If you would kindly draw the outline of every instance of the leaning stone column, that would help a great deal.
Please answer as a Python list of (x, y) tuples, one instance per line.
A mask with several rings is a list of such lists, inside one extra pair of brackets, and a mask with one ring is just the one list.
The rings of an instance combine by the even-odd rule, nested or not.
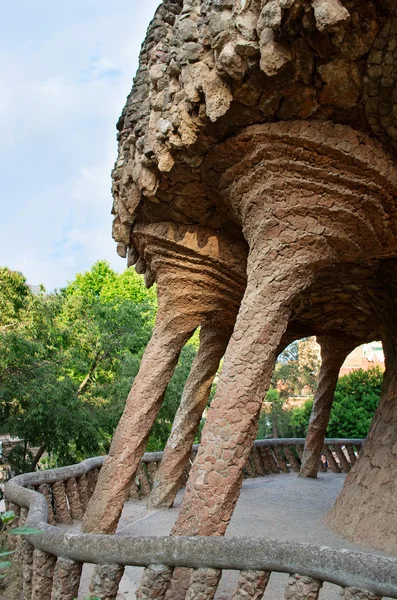
[(190, 456), (195, 437), (198, 431), (202, 414), (207, 404), (212, 384), (221, 359), (224, 354), (232, 332), (232, 324), (210, 322), (202, 326), (200, 334), (200, 346), (184, 389), (180, 405), (177, 411), (161, 464), (156, 474), (148, 504), (153, 508), (166, 507), (172, 507), (176, 495), (179, 489), (181, 478)]
[(131, 481), (146, 447), (147, 440), (163, 399), (163, 395), (175, 369), (181, 350), (199, 323), (194, 322), (185, 327), (181, 323), (179, 331), (174, 325), (171, 317), (159, 311), (153, 335), (147, 347), (141, 363), (140, 369), (128, 397), (125, 409), (114, 435), (109, 455), (100, 472), (96, 488), (88, 505), (83, 521), (83, 531), (94, 533), (115, 533), (124, 502), (127, 497)]
[[(153, 280), (151, 273), (156, 273), (159, 304), (155, 329), (146, 350), (138, 373), (128, 397), (125, 409), (114, 435), (109, 455), (101, 469), (96, 487), (83, 519), (83, 530), (92, 533), (114, 533), (130, 488), (133, 476), (143, 455), (152, 426), (160, 408), (166, 388), (171, 378), (181, 350), (195, 329), (209, 321), (223, 318), (225, 301), (227, 306), (235, 304), (236, 314), (245, 287), (246, 259), (246, 246), (233, 243), (223, 234), (215, 234), (213, 230), (192, 226), (157, 223), (134, 228), (134, 240), (140, 252), (140, 271), (146, 270), (147, 280)], [(196, 267), (201, 264), (202, 270)]]
[(233, 335), (227, 349), (216, 395), (209, 409), (200, 447), (191, 472), (179, 517), (173, 530), (175, 535), (224, 535), (239, 494), (243, 471), (257, 433), (257, 425), (263, 398), (270, 381), (281, 339), (287, 327), (290, 314), (289, 305), (301, 284), (293, 275), (289, 276), (280, 272), (279, 281), (273, 280), (259, 291), (256, 285), (255, 274), (249, 279), (246, 294), (243, 300)]
[[(382, 337), (386, 366), (381, 399), (373, 420), (369, 433), (356, 463), (346, 478), (344, 486), (327, 518), (327, 524), (355, 542), (393, 554), (397, 552), (397, 499), (396, 488), (397, 452), (397, 336), (394, 323)], [(391, 319), (396, 313), (396, 305), (388, 311)], [(396, 294), (397, 284), (391, 293)]]
[[(240, 492), (244, 468), (256, 437), (259, 416), (264, 396), (272, 375), (278, 350), (290, 316), (290, 303), (303, 283), (299, 275), (295, 280), (295, 274), (283, 274), (280, 268), (279, 281), (274, 280), (259, 290), (255, 284), (255, 275), (248, 280), (247, 289), (226, 354), (215, 397), (209, 409), (198, 453), (192, 468), (178, 519), (172, 531), (172, 535), (223, 535), (227, 528)], [(176, 570), (165, 600), (184, 600), (190, 571)], [(308, 270), (304, 276), (311, 279)]]
[(320, 459), (333, 402), (335, 389), (337, 384), (340, 369), (347, 356), (359, 343), (354, 342), (350, 339), (340, 339), (332, 337), (323, 337), (318, 339), (318, 342), (321, 346), (321, 355), (322, 361), (317, 390), (314, 397), (314, 401), (309, 424), (299, 476), (303, 477), (316, 478), (318, 472)]

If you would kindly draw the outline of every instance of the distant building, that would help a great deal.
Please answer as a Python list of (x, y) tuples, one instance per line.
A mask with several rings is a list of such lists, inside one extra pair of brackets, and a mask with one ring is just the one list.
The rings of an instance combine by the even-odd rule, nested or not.
[(340, 377), (359, 369), (367, 370), (377, 366), (383, 370), (385, 369), (383, 348), (381, 342), (373, 342), (371, 343), (365, 344), (358, 347), (349, 355), (343, 364), (340, 371)]

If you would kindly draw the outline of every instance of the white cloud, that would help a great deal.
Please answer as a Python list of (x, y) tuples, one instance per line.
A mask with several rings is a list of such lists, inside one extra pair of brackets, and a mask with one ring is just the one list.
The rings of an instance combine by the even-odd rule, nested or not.
[(89, 0), (58, 3), (48, 0), (19, 0), (3, 8), (0, 30), (0, 175), (1, 181), (0, 264), (22, 271), (33, 284), (44, 283), (47, 288), (60, 287), (73, 278), (75, 273), (89, 268), (96, 259), (107, 258), (120, 271), (126, 264), (117, 258), (111, 236), (111, 214), (110, 173), (117, 151), (115, 125), (131, 86), (141, 42), (158, 1), (118, 0)]

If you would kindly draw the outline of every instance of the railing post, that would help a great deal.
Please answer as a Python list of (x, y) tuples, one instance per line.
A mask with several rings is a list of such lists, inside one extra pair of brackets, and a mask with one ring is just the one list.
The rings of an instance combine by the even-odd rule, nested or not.
[(324, 448), (324, 452), (326, 456), (328, 463), (328, 467), (332, 472), (337, 473), (341, 473), (341, 470), (333, 455), (332, 448), (328, 447), (330, 446), (325, 445)]
[(310, 577), (295, 574), (290, 576), (285, 592), (285, 600), (318, 600), (320, 591), (324, 583)]
[(354, 448), (353, 446), (348, 444), (348, 445), (345, 446), (349, 457), (351, 467), (353, 467), (357, 460), (354, 450)]
[(141, 580), (140, 587), (136, 594), (136, 600), (148, 600), (150, 599), (163, 600), (169, 585), (172, 576), (173, 570), (172, 568), (162, 565), (151, 565), (145, 569)]
[(342, 445), (336, 444), (334, 444), (333, 447), (336, 454), (338, 458), (340, 468), (344, 473), (348, 473), (350, 470), (350, 464), (349, 464), (341, 446)]
[(35, 549), (33, 553), (33, 569), (32, 592), (32, 600), (51, 600), (51, 595), (54, 571), (55, 569), (56, 557), (40, 550)]
[(94, 493), (97, 482), (99, 475), (99, 469), (97, 468), (88, 472), (87, 474), (88, 488), (90, 497), (90, 499), (93, 494)]
[[(16, 518), (11, 523), (8, 527), (9, 531), (11, 529), (17, 528), (19, 525), (20, 511), (20, 507), (12, 502), (9, 502), (8, 506), (8, 510), (14, 512)], [(10, 550), (14, 550), (16, 548), (17, 540), (16, 536), (8, 534), (7, 537), (7, 545)]]
[(82, 475), (76, 479), (79, 496), (83, 511), (84, 513), (88, 505), (90, 498), (88, 483), (86, 475)]
[(262, 600), (263, 596), (268, 584), (270, 578), (271, 572), (246, 570), (240, 572), (236, 589), (232, 597), (232, 600)]
[[(33, 553), (34, 549), (32, 545), (21, 536), (11, 536), (16, 538), (16, 552), (12, 560), (14, 570), (15, 568), (19, 579), (18, 584), (18, 591), (22, 591), (22, 600), (31, 600), (32, 596), (32, 584), (33, 562)], [(28, 509), (23, 506), (20, 510), (19, 526), (22, 527), (25, 525), (28, 515)]]
[(296, 472), (299, 472), (300, 468), (299, 462), (298, 461), (294, 454), (288, 445), (284, 446), (284, 451), (288, 461), (292, 470)]
[(140, 463), (137, 470), (137, 476), (139, 483), (140, 488), (141, 496), (147, 496), (150, 494), (151, 488), (150, 481), (145, 469), (144, 465), (141, 461)]
[(42, 484), (37, 487), (37, 491), (42, 494), (45, 498), (47, 503), (48, 509), (48, 523), (52, 525), (55, 525), (56, 521), (54, 515), (53, 509), (52, 502), (50, 487), (46, 484)]
[(51, 600), (73, 600), (77, 598), (78, 594), (82, 569), (82, 564), (68, 559), (58, 558), (55, 568)]
[(251, 456), (248, 456), (248, 458), (245, 464), (244, 469), (247, 474), (248, 477), (252, 477), (253, 478), (257, 476), (256, 472), (253, 466), (253, 464), (251, 460)]
[(72, 522), (65, 489), (65, 485), (64, 481), (59, 481), (52, 484), (52, 490), (55, 508), (55, 515), (57, 523), (71, 524)]
[(289, 473), (289, 471), (286, 460), (283, 458), (282, 453), (282, 447), (277, 445), (273, 448), (275, 456), (280, 470), (285, 473)]
[(67, 480), (65, 486), (70, 508), (71, 517), (75, 520), (82, 520), (84, 515), (83, 507), (81, 501), (78, 487), (76, 479), (72, 477)]
[(219, 569), (208, 568), (206, 569), (198, 569), (193, 571), (191, 576), (188, 590), (186, 596), (186, 600), (212, 600), (215, 596), (222, 573)]
[(266, 474), (266, 470), (264, 467), (263, 461), (258, 449), (254, 446), (251, 451), (250, 456), (252, 462), (255, 468), (255, 471), (257, 475), (262, 476)]
[(22, 596), (23, 600), (31, 600), (32, 596), (33, 585), (33, 561), (34, 547), (28, 542), (25, 540), (23, 541), (22, 556)]
[(90, 593), (92, 596), (101, 598), (101, 600), (116, 600), (121, 579), (124, 573), (124, 566), (116, 565), (96, 565), (90, 586)]

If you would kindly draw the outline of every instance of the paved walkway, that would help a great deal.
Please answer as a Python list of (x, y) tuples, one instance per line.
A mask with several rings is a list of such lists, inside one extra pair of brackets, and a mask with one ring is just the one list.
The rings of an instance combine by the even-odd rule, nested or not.
[[(227, 536), (263, 537), (323, 545), (339, 548), (370, 550), (348, 542), (328, 528), (323, 522), (323, 518), (334, 502), (343, 485), (345, 474), (322, 473), (317, 480), (302, 479), (291, 473), (263, 477), (245, 480), (239, 500), (227, 532)], [(177, 517), (183, 493), (181, 490), (173, 509), (165, 510), (147, 511), (144, 501), (130, 501), (126, 504), (118, 530), (118, 535), (151, 536), (159, 536), (168, 535)], [(120, 585), (120, 592), (117, 600), (135, 600), (135, 592), (143, 569), (128, 567)], [(265, 600), (283, 600), (285, 587), (288, 576), (281, 574), (272, 574), (265, 596)], [(234, 589), (237, 576), (236, 572), (224, 573), (215, 600), (230, 600)], [(340, 588), (330, 584), (325, 584), (320, 596), (320, 600), (338, 600)], [(81, 598), (88, 592), (88, 584), (92, 567), (86, 566), (82, 581)]]

